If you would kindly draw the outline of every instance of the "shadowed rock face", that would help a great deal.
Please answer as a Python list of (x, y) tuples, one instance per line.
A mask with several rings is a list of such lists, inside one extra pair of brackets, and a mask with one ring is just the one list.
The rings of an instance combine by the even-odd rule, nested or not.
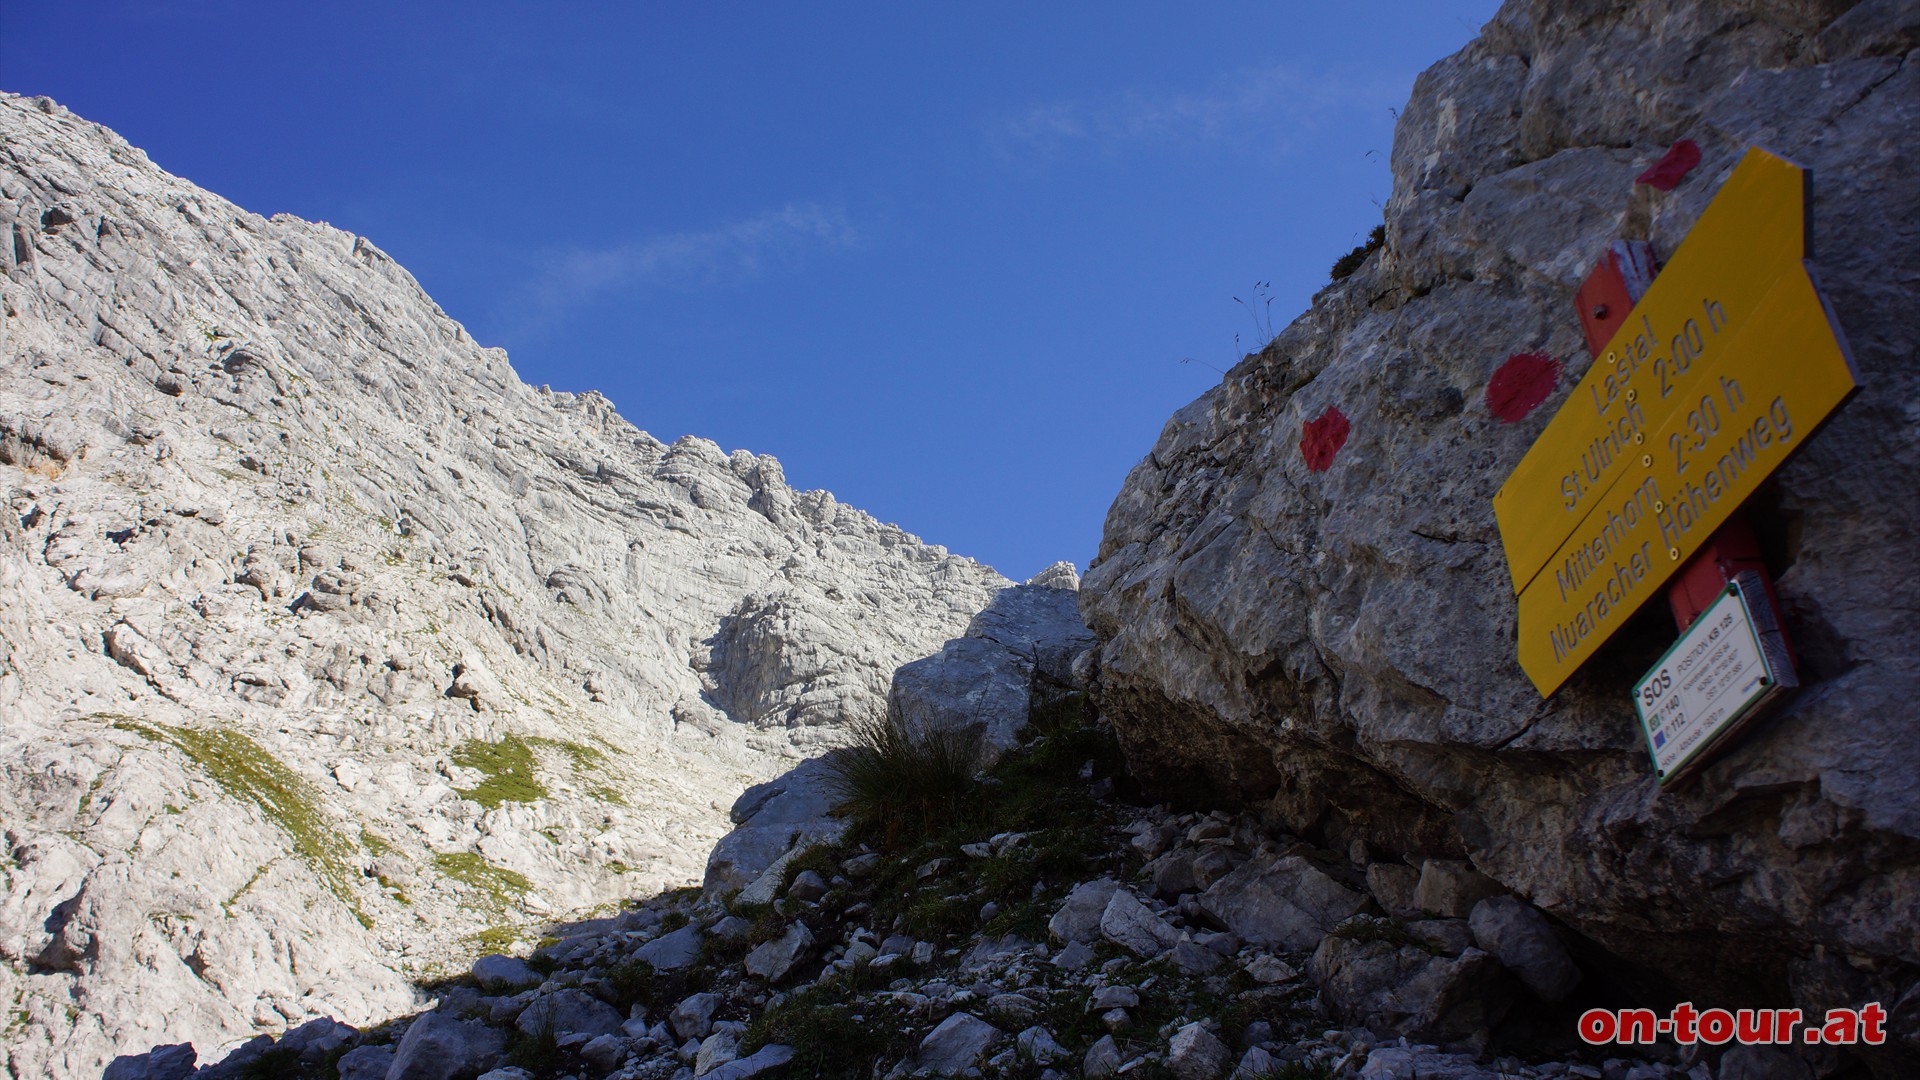
[(621, 418), (604, 398), (523, 385), (500, 350), (481, 347), (373, 243), (319, 223), (251, 214), (160, 169), (117, 136), (45, 100), (0, 95), (0, 664), (0, 998), (7, 1066), (20, 1076), (96, 1075), (113, 1054), (189, 1038), (203, 1051), (326, 1013), (357, 1024), (410, 1007), (412, 975), (472, 957), (478, 930), (537, 935), (546, 918), (692, 881), (742, 787), (785, 770), (799, 751), (833, 744), (847, 718), (882, 716), (893, 669), (937, 649), (1010, 582), (818, 492), (789, 489), (777, 461), (688, 436), (668, 446)]
[[(1463, 858), (1614, 953), (1614, 974), (1649, 990), (1813, 1007), (1914, 993), (1920, 904), (1920, 597), (1920, 450), (1912, 415), (1920, 396), (1920, 185), (1914, 184), (1920, 79), (1911, 4), (1571, 5), (1514, 1), (1467, 48), (1424, 73), (1398, 123), (1385, 246), (1218, 386), (1175, 414), (1114, 501), (1080, 607), (1101, 642), (1098, 698), (1140, 775), (1163, 790), (1269, 807), (1280, 823), (1344, 848), (1361, 839), (1381, 855)], [(1657, 601), (1546, 703), (1515, 662), (1515, 605), (1489, 500), (1588, 365), (1572, 293), (1609, 240), (1636, 237), (1669, 256), (1748, 144), (1761, 144), (1816, 171), (1815, 266), (1852, 347), (1864, 389), (1753, 501), (1811, 688), (1679, 791), (1658, 791), (1626, 690), (1675, 636)], [(1552, 398), (1520, 423), (1496, 421), (1483, 398), (1490, 376), (1512, 354), (1543, 351), (1569, 368)], [(1635, 186), (1635, 176), (1680, 138), (1696, 140), (1704, 161), (1671, 193)], [(1299, 449), (1303, 426), (1333, 406), (1352, 422), (1328, 471), (1311, 472)]]

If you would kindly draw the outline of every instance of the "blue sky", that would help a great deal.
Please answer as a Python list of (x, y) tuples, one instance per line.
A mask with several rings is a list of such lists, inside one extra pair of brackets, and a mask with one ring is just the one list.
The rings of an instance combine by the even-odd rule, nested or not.
[(687, 433), (779, 457), (795, 487), (815, 487), (1021, 579), (1055, 559), (1090, 560), (1109, 504), (1168, 416), (1305, 307), (1332, 263), (1381, 220), (1393, 119), (1420, 70), (1464, 44), (1498, 6), (1491, 0), (1185, 6), (1136, 4), (644, 4), (85, 2), (8, 5), (0, 15), (0, 88), (51, 97), (124, 135), (164, 167), (263, 215), (286, 211), (364, 234), (403, 263), (481, 343), (504, 346), (526, 381), (605, 393), (628, 419), (667, 441)]

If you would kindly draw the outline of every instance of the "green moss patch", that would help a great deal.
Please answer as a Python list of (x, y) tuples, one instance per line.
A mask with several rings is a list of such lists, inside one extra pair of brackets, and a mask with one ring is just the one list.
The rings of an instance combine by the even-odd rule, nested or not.
[(527, 741), (514, 735), (498, 741), (468, 740), (453, 750), (451, 757), (455, 765), (476, 770), (483, 774), (482, 780), (472, 788), (456, 789), (459, 795), (490, 810), (508, 802), (525, 803), (547, 798), (548, 791), (539, 781), (533, 752)]
[(494, 909), (503, 911), (517, 907), (521, 896), (532, 888), (526, 877), (512, 870), (494, 866), (476, 852), (436, 853), (433, 863), (445, 876), (482, 892)]
[(597, 747), (569, 740), (511, 735), (497, 741), (466, 740), (451, 755), (454, 764), (482, 772), (482, 781), (470, 788), (456, 789), (458, 794), (491, 810), (505, 803), (529, 803), (549, 797), (549, 790), (541, 780), (536, 750), (545, 750), (564, 759), (574, 778), (583, 786), (590, 797), (603, 802), (625, 805), (624, 798), (603, 779), (606, 753)]
[(287, 835), (294, 854), (304, 861), (365, 927), (373, 923), (361, 909), (351, 884), (359, 877), (354, 867), (356, 847), (319, 808), (319, 800), (314, 788), (252, 740), (234, 729), (219, 727), (177, 727), (116, 716), (112, 725), (181, 751), (230, 796), (253, 804)]

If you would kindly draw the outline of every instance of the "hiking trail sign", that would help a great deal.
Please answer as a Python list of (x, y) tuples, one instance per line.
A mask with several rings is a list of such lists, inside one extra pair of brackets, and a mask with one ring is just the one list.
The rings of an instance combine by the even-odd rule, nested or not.
[(1494, 507), (1519, 605), (1519, 662), (1544, 697), (1556, 691), (1715, 531), (1857, 388), (1857, 379), (1836, 323), (1810, 273), (1810, 174), (1787, 160), (1755, 147), (1744, 156), (1690, 232), (1494, 498)]

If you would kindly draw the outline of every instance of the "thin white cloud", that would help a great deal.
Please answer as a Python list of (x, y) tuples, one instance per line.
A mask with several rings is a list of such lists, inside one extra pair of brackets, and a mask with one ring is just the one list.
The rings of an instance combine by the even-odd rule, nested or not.
[(1409, 87), (1404, 75), (1366, 72), (1339, 74), (1306, 71), (1292, 64), (1244, 71), (1219, 79), (1203, 90), (1129, 90), (1104, 100), (1055, 101), (1034, 105), (998, 123), (992, 133), (995, 144), (1010, 156), (1051, 158), (1088, 150), (1111, 154), (1131, 147), (1245, 139), (1268, 143), (1322, 123), (1350, 110), (1388, 107), (1404, 100)]
[(861, 236), (841, 210), (810, 203), (796, 203), (711, 229), (660, 235), (603, 248), (562, 250), (545, 258), (524, 293), (524, 321), (539, 322), (608, 294), (639, 288), (685, 289), (737, 285), (819, 250), (856, 246)]

